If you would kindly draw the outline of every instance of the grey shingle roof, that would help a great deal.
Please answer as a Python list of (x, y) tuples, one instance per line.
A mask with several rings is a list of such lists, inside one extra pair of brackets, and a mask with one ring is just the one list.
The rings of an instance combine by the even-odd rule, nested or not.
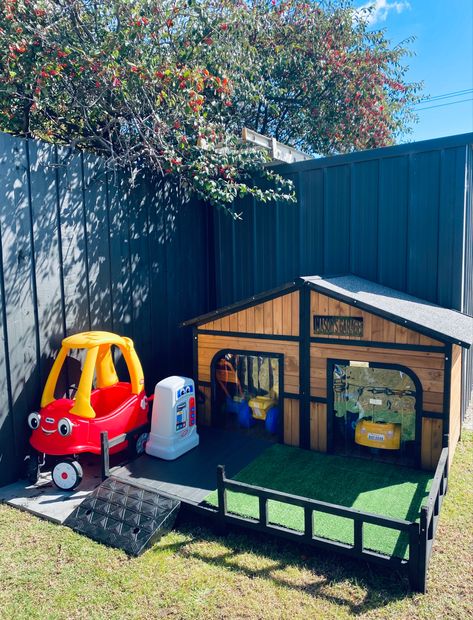
[(432, 336), (468, 347), (473, 344), (473, 318), (457, 311), (445, 308), (396, 290), (353, 275), (346, 275), (333, 277), (307, 276), (301, 279), (308, 283), (312, 288), (336, 297), (343, 301), (356, 304), (361, 308), (375, 313), (414, 329), (418, 328)]

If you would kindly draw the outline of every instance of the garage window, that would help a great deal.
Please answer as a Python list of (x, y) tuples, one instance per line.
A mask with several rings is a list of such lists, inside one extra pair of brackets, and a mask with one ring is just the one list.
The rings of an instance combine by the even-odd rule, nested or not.
[(417, 400), (419, 396), (412, 376), (401, 369), (379, 366), (373, 367), (368, 363), (358, 362), (334, 363), (332, 376), (333, 394), (333, 444), (336, 451), (348, 454), (371, 457), (376, 459), (414, 464), (417, 444)]
[(260, 354), (232, 351), (224, 351), (215, 357), (213, 363), (214, 374), (213, 387), (214, 394), (213, 411), (213, 423), (221, 428), (271, 440), (278, 440), (281, 430), (280, 381), (280, 373), (282, 361), (280, 355)]

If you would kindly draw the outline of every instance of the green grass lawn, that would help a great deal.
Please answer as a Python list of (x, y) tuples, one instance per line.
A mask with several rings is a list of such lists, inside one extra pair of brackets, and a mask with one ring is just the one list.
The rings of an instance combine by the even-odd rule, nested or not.
[[(383, 463), (311, 452), (278, 444), (269, 448), (254, 461), (235, 476), (236, 480), (250, 484), (353, 508), (376, 514), (413, 521), (418, 520), (421, 504), (428, 496), (431, 480), (430, 473)], [(407, 534), (380, 526), (367, 524), (363, 527), (365, 548), (400, 557), (408, 557)], [(353, 520), (316, 511), (314, 515), (314, 533), (318, 536), (351, 544), (353, 543)], [(271, 500), (268, 503), (268, 519), (272, 523), (303, 531), (304, 527), (303, 508)], [(231, 491), (227, 495), (227, 506), (231, 512), (256, 519), (259, 513), (258, 497)], [(217, 496), (215, 491), (205, 501), (217, 506)]]
[(442, 618), (465, 620), (473, 616), (471, 585), (473, 581), (471, 557), (473, 546), (473, 433), (466, 433), (458, 447), (449, 481), (449, 491), (443, 505), (429, 573), (427, 595), (411, 594), (405, 577), (333, 554), (315, 551), (279, 540), (233, 531), (224, 537), (218, 536), (202, 522), (189, 515), (180, 520), (175, 530), (139, 558), (128, 558), (123, 552), (105, 547), (72, 531), (0, 504), (0, 616), (2, 620), (44, 619), (59, 620), (105, 619), (109, 620), (168, 619), (250, 620), (269, 619), (290, 619), (428, 620)]

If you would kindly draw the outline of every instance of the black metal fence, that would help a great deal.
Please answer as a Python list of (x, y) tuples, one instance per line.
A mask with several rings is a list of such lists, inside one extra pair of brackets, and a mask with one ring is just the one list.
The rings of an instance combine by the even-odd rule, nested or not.
[[(468, 315), (473, 316), (473, 144), (469, 144), (467, 154), (467, 162), (465, 178), (466, 182), (465, 211), (465, 234), (464, 283), (462, 310)], [(462, 410), (464, 413), (468, 406), (470, 399), (473, 395), (473, 352), (471, 349), (467, 351), (463, 351), (463, 377)]]
[[(217, 517), (222, 525), (229, 524), (272, 535), (373, 563), (406, 573), (413, 590), (426, 592), (426, 579), (441, 506), (447, 490), (448, 470), (448, 449), (444, 447), (435, 473), (427, 503), (420, 509), (420, 523), (365, 512), (355, 509), (252, 485), (226, 478), (223, 465), (217, 467), (217, 488), (218, 500)], [(382, 554), (364, 547), (363, 528), (366, 523), (405, 533), (408, 539), (408, 558)], [(350, 519), (353, 523), (353, 544), (348, 544), (314, 535), (314, 512), (323, 513)], [(269, 522), (268, 515), (268, 504), (269, 500), (300, 507), (304, 512), (304, 532)], [(227, 491), (258, 497), (259, 513), (257, 518), (249, 518), (229, 511), (227, 504)]]
[(102, 159), (65, 148), (0, 134), (0, 486), (17, 478), (29, 434), (26, 424), (26, 415), (38, 407), (43, 385), (63, 336), (89, 329), (111, 330), (133, 338), (144, 368), (148, 390), (152, 390), (156, 380), (168, 374), (192, 372), (192, 345), (190, 335), (178, 327), (179, 322), (209, 310), (208, 222), (207, 209), (170, 189), (143, 178), (133, 188), (126, 176), (106, 172)]
[[(293, 180), (297, 188), (298, 203), (294, 205), (260, 206), (249, 199), (234, 206), (235, 211), (242, 214), (243, 221), (233, 221), (218, 213), (214, 221), (216, 305), (223, 306), (291, 281), (299, 275), (352, 273), (447, 307), (473, 314), (473, 134), (456, 136), (280, 166), (276, 169)], [(464, 366), (463, 412), (470, 397), (473, 386), (473, 355), (467, 353)]]

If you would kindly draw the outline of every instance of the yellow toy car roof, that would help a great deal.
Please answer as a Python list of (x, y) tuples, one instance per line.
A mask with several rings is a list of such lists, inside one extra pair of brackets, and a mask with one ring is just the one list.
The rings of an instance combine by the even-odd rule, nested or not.
[(41, 407), (44, 407), (55, 400), (55, 388), (64, 362), (71, 349), (86, 349), (87, 351), (73, 406), (69, 412), (85, 418), (94, 418), (96, 414), (90, 403), (92, 385), (96, 374), (96, 388), (103, 388), (116, 384), (119, 380), (114, 365), (110, 349), (112, 345), (117, 346), (123, 354), (130, 376), (132, 394), (139, 394), (144, 388), (144, 378), (142, 368), (131, 339), (107, 331), (90, 331), (76, 334), (63, 339), (61, 349), (52, 367), (45, 385), (41, 401)]
[(127, 347), (127, 339), (111, 332), (103, 331), (89, 331), (72, 335), (62, 340), (62, 345), (68, 348), (88, 349), (102, 345), (113, 345)]

